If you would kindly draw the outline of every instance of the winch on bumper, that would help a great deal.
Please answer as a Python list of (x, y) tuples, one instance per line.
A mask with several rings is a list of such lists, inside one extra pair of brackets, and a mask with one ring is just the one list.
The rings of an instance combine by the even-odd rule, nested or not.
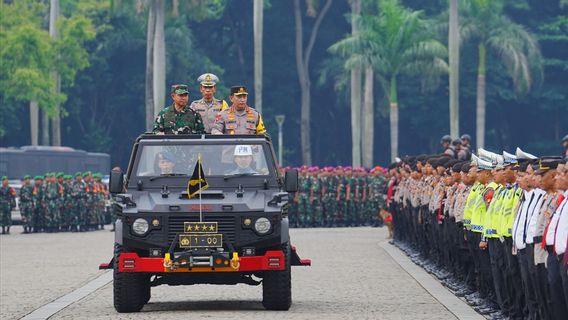
[[(282, 270), (285, 268), (284, 253), (279, 250), (271, 250), (260, 256), (243, 256), (239, 257), (235, 251), (230, 257), (228, 253), (221, 253), (215, 252), (207, 254), (186, 252), (174, 253), (173, 257), (167, 252), (164, 257), (140, 257), (136, 252), (125, 252), (120, 255), (118, 261), (113, 260), (108, 264), (101, 264), (98, 269), (112, 269), (114, 264), (117, 263), (118, 271), (123, 272), (158, 273), (185, 272), (245, 272)], [(307, 259), (300, 259), (294, 246), (291, 247), (291, 260), (290, 264), (293, 266), (311, 266), (311, 260)]]

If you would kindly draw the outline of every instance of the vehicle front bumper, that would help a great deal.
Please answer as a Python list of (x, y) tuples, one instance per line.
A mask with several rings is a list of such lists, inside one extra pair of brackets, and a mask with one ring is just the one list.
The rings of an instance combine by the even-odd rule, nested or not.
[[(215, 267), (202, 267), (176, 266), (169, 259), (162, 257), (140, 257), (136, 252), (130, 252), (122, 253), (114, 263), (118, 263), (118, 272), (143, 273), (163, 273), (186, 272), (244, 272), (267, 271), (273, 271), (284, 270), (285, 266), (285, 257), (283, 252), (279, 250), (268, 251), (262, 256), (248, 256), (238, 257), (235, 263), (230, 263), (229, 266)], [(105, 268), (106, 266), (101, 265), (101, 268)]]

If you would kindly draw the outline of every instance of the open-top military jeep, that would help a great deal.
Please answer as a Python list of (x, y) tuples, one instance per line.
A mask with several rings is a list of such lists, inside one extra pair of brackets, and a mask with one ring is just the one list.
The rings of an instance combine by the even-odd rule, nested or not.
[[(100, 269), (114, 269), (114, 307), (119, 312), (137, 312), (150, 300), (151, 287), (159, 285), (222, 284), (263, 284), (263, 307), (272, 310), (288, 310), (291, 305), (291, 266), (312, 264), (309, 260), (301, 260), (290, 242), (288, 216), (288, 193), (297, 191), (297, 171), (291, 169), (283, 178), (278, 169), (271, 141), (268, 137), (253, 135), (160, 135), (143, 134), (135, 141), (126, 173), (116, 170), (111, 172), (110, 189), (114, 200), (113, 209), (117, 215), (114, 256), (109, 264), (101, 264)], [(192, 179), (198, 160), (203, 165), (198, 182)], [(202, 191), (195, 193), (191, 191), (200, 187)]]

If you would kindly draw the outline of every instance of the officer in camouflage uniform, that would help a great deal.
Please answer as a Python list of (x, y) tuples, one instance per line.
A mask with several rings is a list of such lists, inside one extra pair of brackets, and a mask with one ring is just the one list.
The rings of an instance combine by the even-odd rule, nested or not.
[(352, 167), (349, 166), (345, 168), (344, 173), (343, 180), (343, 184), (345, 188), (345, 205), (342, 213), (345, 226), (351, 226), (353, 222), (353, 212), (354, 198), (356, 189), (354, 184), (353, 171)]
[(95, 189), (95, 207), (97, 222), (100, 229), (104, 229), (104, 210), (105, 202), (104, 204), (105, 197), (105, 193), (103, 185), (101, 181), (102, 177), (100, 173), (93, 174)]
[(59, 214), (57, 223), (58, 225), (57, 229), (60, 231), (66, 231), (67, 229), (66, 220), (65, 199), (66, 195), (65, 191), (64, 174), (63, 172), (58, 172), (56, 175), (56, 180), (61, 190), (61, 192), (58, 203), (58, 210)]
[(307, 227), (309, 215), (310, 215), (309, 211), (310, 185), (310, 180), (308, 176), (308, 169), (306, 166), (302, 166), (299, 176), (298, 180), (299, 184), (299, 188), (297, 197), (298, 209), (298, 227)]
[(371, 170), (371, 174), (369, 178), (368, 192), (369, 194), (369, 215), (373, 226), (381, 226), (383, 222), (381, 216), (380, 218), (379, 211), (382, 209), (387, 210), (385, 198), (386, 180), (381, 171), (380, 168), (375, 168)]
[(9, 186), (8, 176), (1, 176), (2, 184), (0, 188), (0, 225), (2, 228), (2, 234), (9, 234), (12, 222), (11, 215), (11, 210), (17, 206), (15, 200), (16, 194), (15, 190)]
[(48, 173), (48, 180), (45, 187), (45, 223), (47, 232), (55, 232), (59, 230), (59, 224), (60, 206), (61, 198), (63, 194), (63, 190), (57, 181), (54, 173)]
[(75, 175), (75, 179), (71, 185), (71, 196), (73, 204), (72, 211), (72, 217), (71, 232), (86, 231), (86, 208), (85, 204), (86, 196), (86, 186), (82, 179), (82, 173), (78, 171)]
[(199, 113), (202, 119), (206, 133), (211, 133), (211, 128), (215, 120), (218, 113), (228, 107), (227, 103), (223, 100), (215, 99), (216, 86), (220, 79), (215, 75), (211, 73), (204, 73), (197, 80), (200, 84), (200, 91), (202, 95), (202, 99), (196, 100), (191, 103), (190, 108)]
[(64, 195), (63, 202), (62, 217), (64, 228), (64, 230), (68, 231), (72, 229), (74, 225), (73, 206), (73, 199), (71, 195), (72, 189), (71, 183), (72, 177), (71, 175), (64, 175), (63, 180)]
[(23, 177), (23, 181), (22, 186), (20, 190), (19, 197), (19, 204), (20, 212), (22, 219), (22, 224), (24, 229), (24, 233), (30, 233), (32, 230), (33, 204), (33, 187), (30, 182), (31, 176), (27, 175)]
[(324, 196), (323, 200), (325, 221), (325, 225), (328, 227), (334, 226), (334, 221), (335, 221), (338, 209), (338, 178), (333, 167), (327, 167), (327, 173), (325, 178), (323, 194)]
[(153, 127), (153, 132), (156, 134), (200, 134), (205, 133), (203, 122), (200, 115), (188, 106), (188, 90), (187, 85), (173, 85), (171, 92), (171, 96), (174, 102), (171, 106), (167, 107), (158, 114)]
[(312, 167), (309, 175), (310, 185), (309, 211), (308, 222), (309, 227), (321, 227), (323, 220), (322, 195), (322, 186), (320, 176), (320, 171), (318, 167)]
[(96, 228), (97, 222), (95, 208), (95, 189), (93, 181), (91, 172), (88, 171), (83, 173), (83, 180), (85, 184), (85, 192), (86, 196), (85, 199), (86, 209), (85, 216), (84, 220), (86, 224), (86, 231)]
[(33, 204), (32, 223), (33, 231), (34, 233), (41, 232), (44, 227), (45, 207), (44, 197), (45, 193), (45, 188), (43, 182), (44, 176), (39, 175), (34, 177), (35, 183), (33, 189)]
[(336, 170), (337, 178), (337, 195), (336, 199), (337, 205), (337, 209), (335, 217), (333, 222), (335, 226), (346, 226), (346, 220), (347, 204), (348, 206), (347, 200), (349, 189), (348, 190), (349, 184), (348, 180), (346, 177), (346, 173), (343, 167), (339, 166)]

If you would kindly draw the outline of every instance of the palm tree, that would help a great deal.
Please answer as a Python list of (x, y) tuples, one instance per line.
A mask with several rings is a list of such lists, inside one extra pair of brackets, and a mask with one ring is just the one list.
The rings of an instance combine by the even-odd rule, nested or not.
[(449, 91), (450, 135), (453, 137), (457, 137), (460, 131), (459, 128), (459, 61), (460, 57), (459, 44), (459, 29), (458, 0), (449, 0), (449, 19), (448, 38), (449, 60)]
[[(369, 4), (369, 10), (365, 10), (366, 14), (355, 17), (359, 26), (359, 33), (354, 36), (349, 36), (330, 47), (330, 51), (338, 54), (346, 59), (345, 67), (350, 70), (354, 68), (370, 65), (381, 83), (389, 102), (390, 120), (390, 127), (391, 159), (394, 160), (398, 153), (398, 77), (402, 75), (420, 75), (433, 82), (434, 78), (448, 71), (447, 63), (443, 60), (447, 54), (447, 49), (442, 43), (434, 39), (430, 31), (430, 23), (421, 18), (422, 12), (418, 11), (411, 11), (401, 6), (397, 0), (379, 0)], [(378, 12), (376, 15), (370, 12)]]
[(533, 85), (535, 76), (539, 77), (542, 72), (542, 60), (540, 50), (536, 38), (528, 32), (520, 25), (515, 23), (503, 14), (503, 1), (469, 0), (464, 5), (462, 32), (464, 38), (477, 42), (478, 48), (477, 92), (476, 107), (476, 137), (477, 147), (484, 147), (485, 131), (486, 97), (486, 75), (487, 51), (493, 54), (506, 67), (508, 74), (512, 79), (515, 90), (519, 93), (526, 93)]

